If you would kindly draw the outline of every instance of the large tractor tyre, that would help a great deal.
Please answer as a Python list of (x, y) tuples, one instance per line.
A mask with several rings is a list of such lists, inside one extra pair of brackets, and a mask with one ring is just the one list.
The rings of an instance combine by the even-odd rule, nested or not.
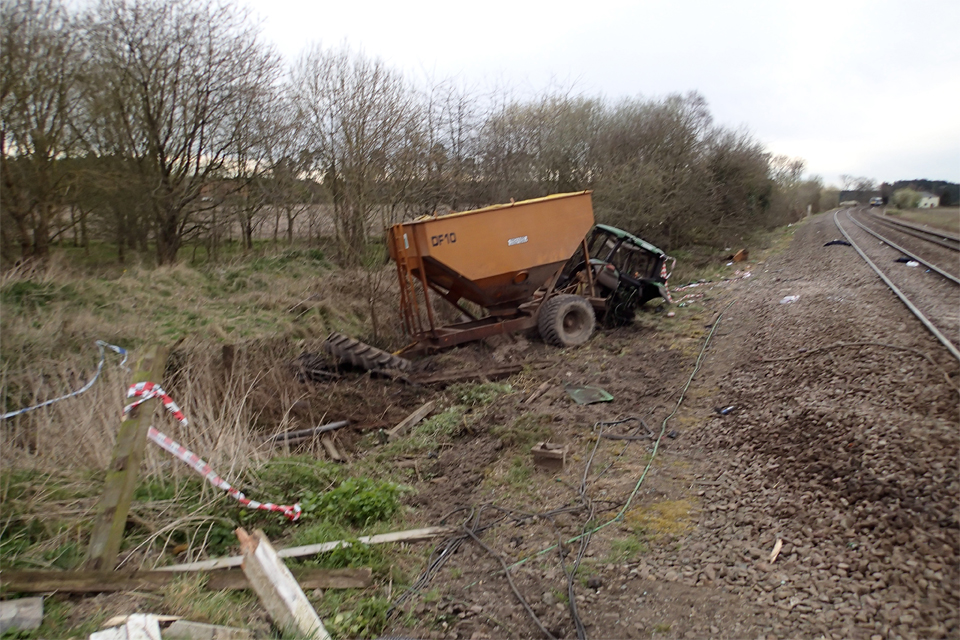
[(595, 326), (595, 317), (593, 309), (587, 300), (579, 296), (573, 295), (558, 295), (549, 299), (541, 308), (538, 323), (538, 328), (541, 336), (547, 344), (560, 347), (568, 347), (580, 345), (587, 341), (593, 333)]
[(340, 359), (357, 367), (372, 371), (383, 371), (387, 370), (404, 371), (409, 371), (411, 367), (411, 362), (404, 358), (396, 356), (334, 331), (328, 337), (322, 346), (324, 350)]

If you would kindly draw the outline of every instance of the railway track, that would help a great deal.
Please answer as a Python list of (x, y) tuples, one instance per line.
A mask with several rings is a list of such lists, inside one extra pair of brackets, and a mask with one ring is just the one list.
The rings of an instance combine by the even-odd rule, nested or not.
[(858, 210), (843, 209), (834, 213), (834, 221), (838, 229), (859, 254), (930, 332), (938, 339), (954, 358), (960, 360), (960, 243), (953, 235), (897, 222)]
[(881, 224), (892, 228), (903, 234), (909, 235), (950, 249), (956, 252), (960, 251), (960, 237), (942, 230), (914, 224), (868, 211), (866, 215), (871, 219)]

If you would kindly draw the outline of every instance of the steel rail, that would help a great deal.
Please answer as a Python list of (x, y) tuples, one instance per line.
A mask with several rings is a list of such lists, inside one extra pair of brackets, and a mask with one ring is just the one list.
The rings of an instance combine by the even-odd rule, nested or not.
[[(960, 237), (939, 229), (935, 229), (906, 222), (902, 220), (879, 214), (868, 210), (864, 212), (883, 223), (896, 227), (903, 232), (925, 240), (928, 240), (955, 251), (960, 251)], [(921, 235), (913, 234), (906, 230), (914, 231)]]
[(866, 211), (865, 213), (879, 223), (895, 229), (899, 232), (936, 245), (944, 247), (953, 251), (960, 252), (960, 241), (948, 235), (920, 228), (876, 214), (872, 212)]
[[(863, 251), (841, 225), (839, 219), (839, 211), (835, 211), (834, 216), (835, 224), (840, 232), (857, 252), (920, 321), (945, 347), (956, 359), (960, 361), (960, 352), (955, 345), (934, 326), (930, 321), (876, 265)], [(844, 211), (851, 220), (848, 210)]]
[[(960, 279), (938, 267), (927, 260), (916, 255), (876, 232), (870, 229), (854, 218), (848, 213), (848, 218), (855, 224), (863, 230), (916, 261), (923, 264), (941, 276), (953, 282), (960, 286)], [(929, 242), (930, 238), (920, 238)], [(940, 245), (942, 243), (934, 243)]]

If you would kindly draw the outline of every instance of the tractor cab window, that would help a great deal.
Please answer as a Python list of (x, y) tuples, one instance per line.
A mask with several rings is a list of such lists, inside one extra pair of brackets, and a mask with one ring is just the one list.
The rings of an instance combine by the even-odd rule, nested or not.
[(594, 233), (588, 245), (589, 254), (591, 259), (595, 259), (603, 261), (610, 261), (610, 257), (616, 248), (620, 240), (614, 236), (598, 229)]
[(656, 275), (657, 261), (656, 256), (649, 251), (628, 242), (624, 241), (617, 252), (610, 260), (620, 273), (635, 279), (649, 278)]

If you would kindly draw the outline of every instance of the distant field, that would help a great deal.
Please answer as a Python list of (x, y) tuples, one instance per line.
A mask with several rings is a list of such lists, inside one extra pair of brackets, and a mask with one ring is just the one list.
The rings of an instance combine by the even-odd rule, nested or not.
[(960, 207), (940, 207), (935, 209), (910, 209), (906, 210), (886, 209), (887, 214), (904, 220), (948, 231), (960, 235)]

